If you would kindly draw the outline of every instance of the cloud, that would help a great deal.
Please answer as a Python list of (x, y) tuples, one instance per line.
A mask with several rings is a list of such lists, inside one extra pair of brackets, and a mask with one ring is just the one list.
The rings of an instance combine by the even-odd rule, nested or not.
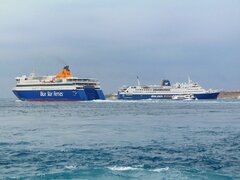
[[(15, 76), (29, 73), (34, 67), (42, 74), (55, 74), (65, 61), (71, 66), (76, 75), (96, 77), (100, 79), (106, 92), (115, 92), (120, 85), (134, 83), (136, 75), (142, 77), (146, 83), (158, 82), (162, 77), (171, 79), (175, 81), (183, 81), (189, 74), (207, 86), (214, 84), (216, 88), (236, 88), (240, 82), (238, 69), (240, 54), (238, 48), (240, 44), (240, 24), (238, 23), (240, 16), (239, 6), (240, 2), (236, 0), (228, 1), (214, 0), (192, 1), (188, 0), (180, 1), (175, 0), (167, 1), (159, 1), (155, 0), (147, 1), (140, 0), (126, 1), (115, 1), (105, 0), (100, 2), (95, 0), (71, 1), (56, 0), (52, 1), (27, 1), (2, 1), (0, 8), (0, 65), (6, 67), (0, 73), (0, 81), (6, 83), (6, 88), (1, 96), (11, 96), (8, 90), (15, 84), (9, 84)], [(225, 79), (224, 83), (221, 79)]]

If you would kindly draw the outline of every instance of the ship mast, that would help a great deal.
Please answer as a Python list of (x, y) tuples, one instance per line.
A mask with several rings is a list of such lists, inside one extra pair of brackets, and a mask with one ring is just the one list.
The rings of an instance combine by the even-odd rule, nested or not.
[(189, 84), (193, 82), (192, 81), (189, 75), (188, 78), (188, 82)]
[(138, 76), (137, 75), (137, 80), (138, 86), (141, 86), (140, 81)]

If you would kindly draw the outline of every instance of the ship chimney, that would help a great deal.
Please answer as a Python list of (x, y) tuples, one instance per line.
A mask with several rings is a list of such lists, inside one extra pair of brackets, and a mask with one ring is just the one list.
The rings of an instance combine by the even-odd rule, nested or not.
[(55, 78), (57, 79), (58, 78), (65, 78), (72, 77), (72, 73), (69, 68), (69, 66), (65, 66), (56, 76)]

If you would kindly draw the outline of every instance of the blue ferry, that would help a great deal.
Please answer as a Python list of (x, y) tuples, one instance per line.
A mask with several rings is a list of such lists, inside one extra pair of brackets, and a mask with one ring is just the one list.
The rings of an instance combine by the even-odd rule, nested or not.
[(190, 96), (195, 98), (193, 99), (217, 99), (218, 95), (219, 95), (219, 91), (213, 90), (206, 90), (203, 88), (197, 83), (189, 79), (188, 82), (184, 83), (178, 83), (171, 85), (171, 82), (168, 80), (162, 80), (162, 82), (158, 85), (140, 85), (140, 82), (138, 78), (138, 85), (136, 86), (125, 86), (119, 89), (118, 94), (118, 99), (127, 100), (132, 100), (153, 99), (174, 99), (179, 96)]
[(105, 97), (98, 80), (91, 78), (81, 78), (73, 77), (72, 73), (69, 68), (69, 66), (65, 66), (56, 76), (37, 76), (33, 73), (28, 76), (24, 75), (16, 78), (16, 86), (13, 90), (13, 92), (20, 100), (25, 101), (78, 101), (101, 100), (105, 100)]

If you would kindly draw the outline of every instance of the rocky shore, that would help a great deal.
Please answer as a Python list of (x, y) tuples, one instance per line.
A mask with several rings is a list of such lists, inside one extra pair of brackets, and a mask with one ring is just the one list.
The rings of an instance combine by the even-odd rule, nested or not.
[(220, 99), (240, 99), (240, 91), (221, 91), (218, 97)]

